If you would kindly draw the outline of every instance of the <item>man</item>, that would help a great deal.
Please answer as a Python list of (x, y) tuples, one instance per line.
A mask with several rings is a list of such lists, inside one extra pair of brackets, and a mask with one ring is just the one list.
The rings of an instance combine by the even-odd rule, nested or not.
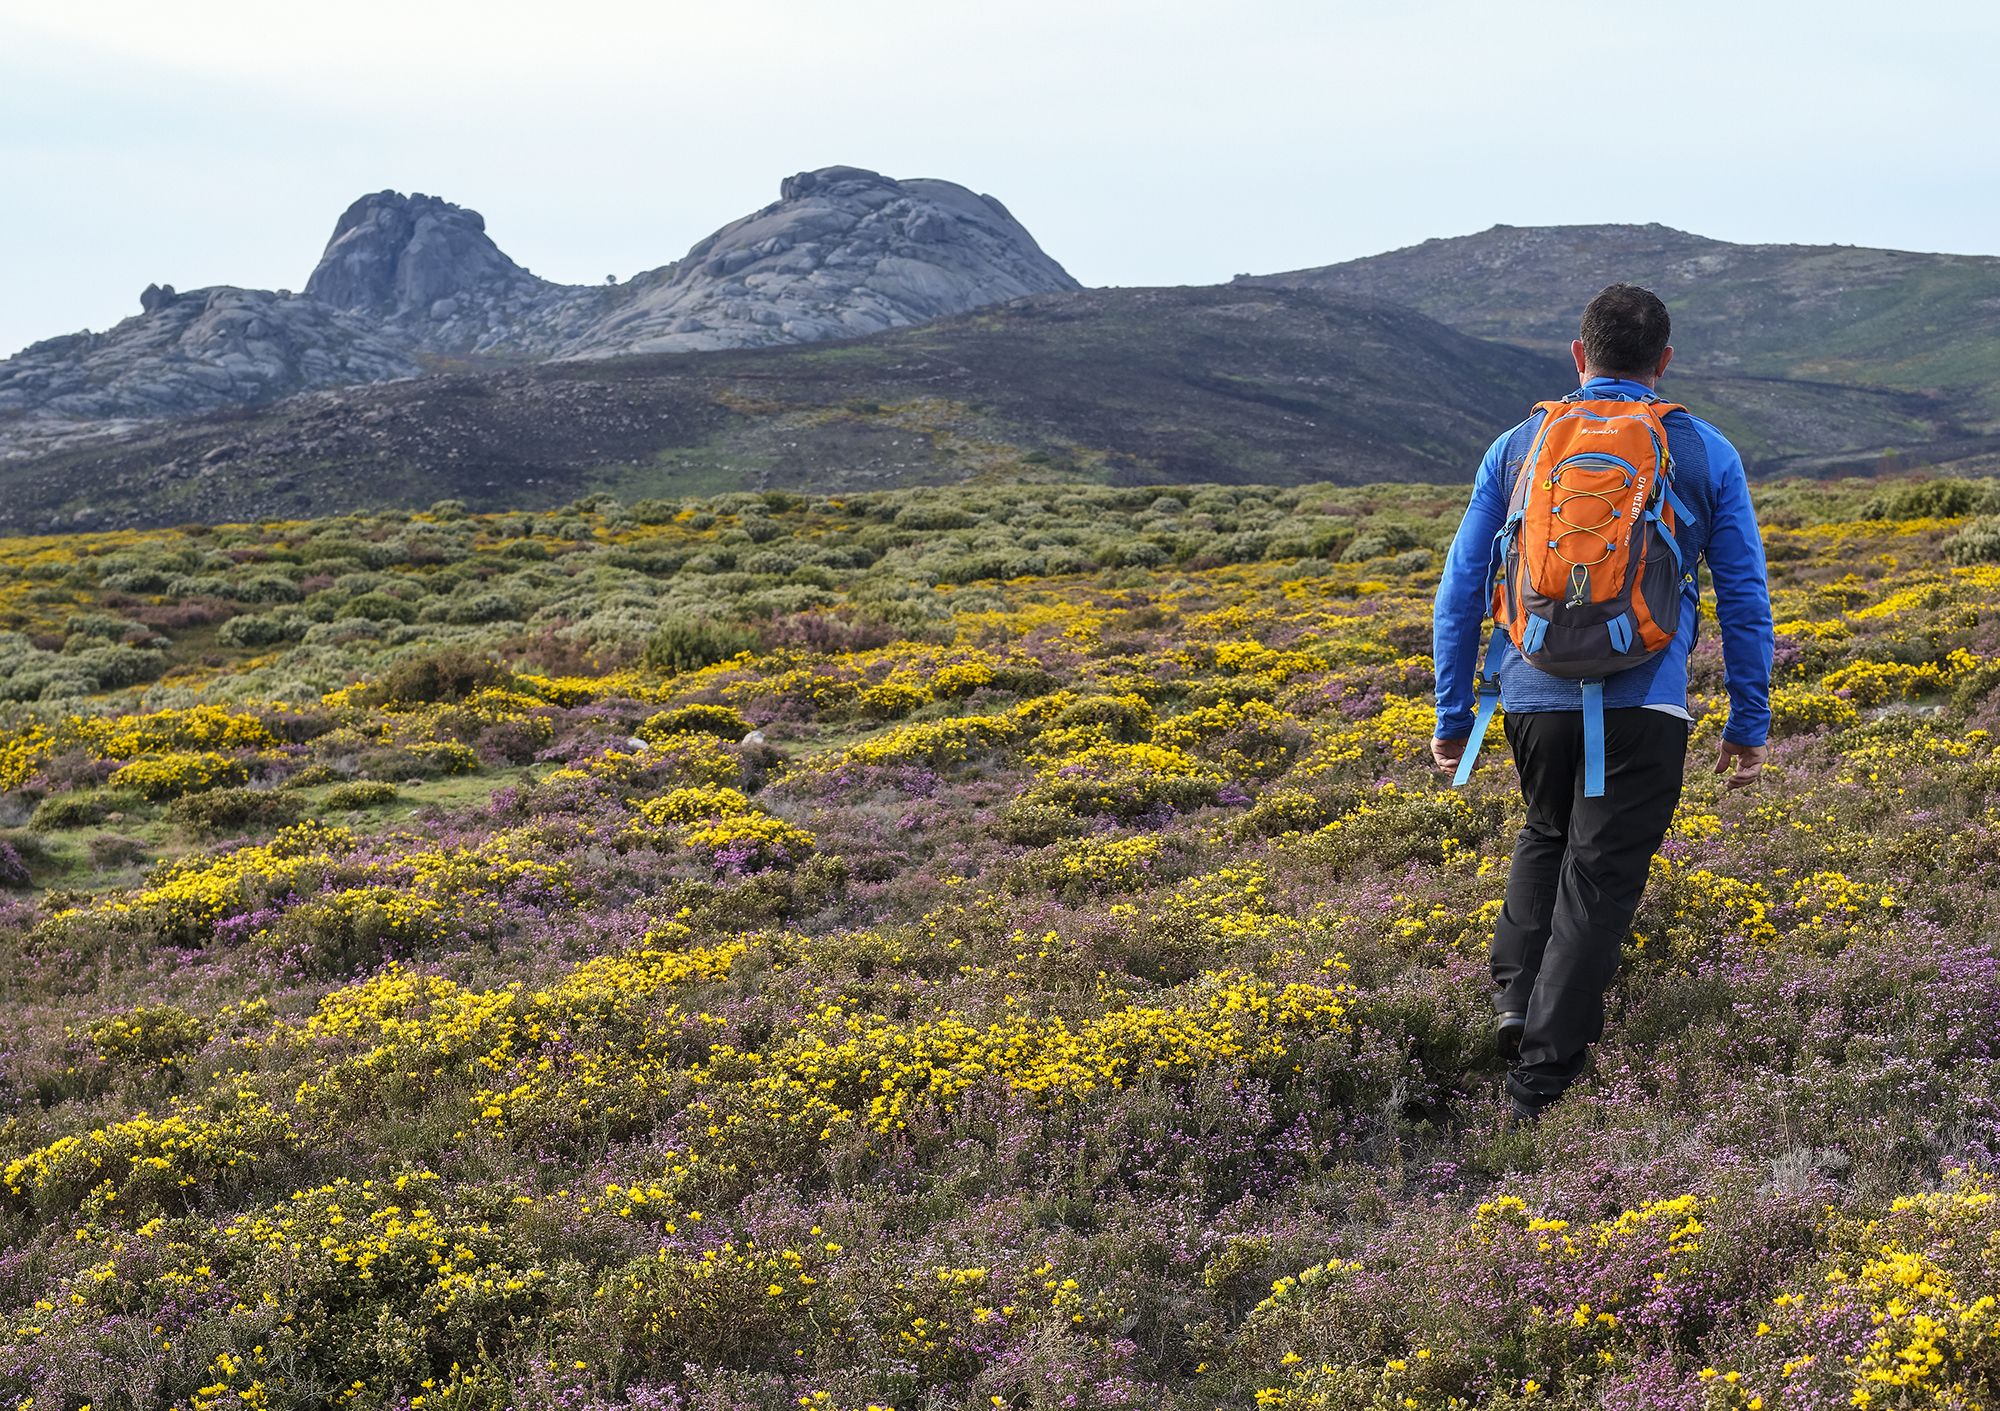
[[(1714, 770), (1734, 789), (1754, 784), (1765, 760), (1773, 637), (1763, 550), (1740, 455), (1714, 427), (1678, 408), (1662, 415), (1679, 518), (1670, 535), (1683, 572), (1677, 629), (1647, 660), (1588, 684), (1540, 671), (1497, 626), (1485, 670), (1496, 683), (1526, 808), (1491, 949), (1499, 1044), (1512, 1063), (1506, 1085), (1515, 1119), (1531, 1123), (1578, 1078), (1589, 1045), (1602, 1035), (1603, 1002), (1649, 871), (1681, 794), (1691, 718), (1687, 708), (1687, 665), (1701, 615), (1698, 561), (1705, 558), (1714, 584), (1730, 709)], [(1472, 732), (1482, 624), (1493, 596), (1496, 536), (1509, 521), (1518, 472), (1547, 413), (1541, 410), (1493, 443), (1478, 469), (1471, 501), (1450, 551), (1434, 608), (1437, 722), (1431, 752), (1441, 770), (1459, 766)], [(1590, 301), (1572, 349), (1584, 399), (1647, 402), (1672, 359), (1669, 312), (1654, 293), (1616, 283)], [(1587, 688), (1593, 730), (1601, 720), (1601, 736), (1586, 743)]]

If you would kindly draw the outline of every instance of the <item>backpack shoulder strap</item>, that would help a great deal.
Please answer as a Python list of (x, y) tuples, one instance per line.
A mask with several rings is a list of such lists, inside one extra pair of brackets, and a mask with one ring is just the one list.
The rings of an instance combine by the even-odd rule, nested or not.
[[(1673, 459), (1669, 449), (1667, 463), (1668, 475), (1662, 478), (1660, 489), (1662, 496), (1673, 508), (1676, 526), (1684, 527), (1697, 522), (1694, 513), (1675, 490), (1672, 477)], [(1659, 424), (1662, 436), (1667, 435), (1666, 418), (1672, 414), (1689, 415), (1685, 406), (1655, 398), (1646, 398), (1645, 402)], [(1678, 563), (1681, 551), (1670, 533), (1667, 539)]]
[[(1452, 782), (1454, 787), (1462, 787), (1469, 781), (1500, 703), (1499, 687), (1492, 670), (1493, 659), (1506, 630), (1496, 621), (1488, 634), (1476, 680), (1477, 702), (1471, 733)], [(1536, 438), (1550, 415), (1561, 409), (1562, 402), (1536, 402), (1529, 416), (1512, 430), (1503, 449), (1503, 466), (1511, 499), (1517, 498), (1521, 477), (1528, 468), (1527, 459), (1535, 453)], [(1496, 535), (1494, 559), (1489, 566), (1488, 580), (1491, 585), (1499, 569), (1499, 539)]]
[[(1487, 579), (1489, 587), (1497, 583), (1501, 570), (1502, 542), (1519, 511), (1518, 501), (1522, 476), (1531, 468), (1526, 463), (1534, 451), (1537, 436), (1555, 403), (1541, 403), (1510, 433), (1503, 450), (1503, 466), (1510, 502), (1510, 518), (1496, 537)], [(1496, 620), (1489, 631), (1475, 683), (1477, 702), (1471, 733), (1453, 779), (1453, 787), (1463, 787), (1470, 779), (1500, 702), (1499, 688), (1493, 674), (1493, 659), (1506, 629)]]
[(1553, 408), (1558, 407), (1559, 403), (1540, 402), (1534, 405), (1529, 416), (1516, 426), (1510, 434), (1504, 450), (1504, 459), (1510, 475), (1517, 473), (1520, 465), (1532, 447), (1536, 435)]

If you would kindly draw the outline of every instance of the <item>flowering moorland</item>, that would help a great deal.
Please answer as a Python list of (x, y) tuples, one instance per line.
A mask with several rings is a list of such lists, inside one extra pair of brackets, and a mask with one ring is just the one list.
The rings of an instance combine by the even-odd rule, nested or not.
[[(2000, 579), (1978, 485), (1778, 485), (1763, 492), (1781, 635), (1773, 762), (1762, 790), (1729, 798), (1697, 767), (1638, 919), (1592, 1072), (1534, 1131), (1502, 1121), (1483, 954), (1520, 805), (1501, 761), (1457, 793), (1428, 771), (1428, 598), (1459, 495), (1439, 490), (954, 490), (822, 500), (766, 495), (471, 519), (459, 511), (0, 543), (0, 652), (9, 662), (0, 750), (0, 1404), (21, 1408), (919, 1408), (1978, 1407), (2000, 1394)], [(1695, 658), (1696, 765), (1721, 730), (1720, 663), (1708, 631)]]

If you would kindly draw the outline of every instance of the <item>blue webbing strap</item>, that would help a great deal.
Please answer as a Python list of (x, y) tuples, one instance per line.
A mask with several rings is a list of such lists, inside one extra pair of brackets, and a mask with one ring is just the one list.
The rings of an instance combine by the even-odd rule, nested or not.
[(1601, 798), (1605, 790), (1605, 742), (1603, 712), (1603, 681), (1599, 679), (1581, 681), (1585, 758), (1585, 778), (1584, 797)]
[(1480, 690), (1471, 734), (1453, 779), (1453, 787), (1463, 787), (1469, 780), (1500, 700), (1498, 688), (1484, 687)]
[(1470, 735), (1453, 778), (1453, 787), (1463, 787), (1469, 780), (1500, 701), (1499, 690), (1490, 673), (1490, 663), (1503, 629), (1495, 623), (1482, 656), (1478, 685), (1478, 701)]
[(1659, 534), (1672, 553), (1678, 570), (1684, 566), (1684, 560), (1676, 538), (1656, 512), (1646, 511), (1645, 518)]
[(1686, 526), (1696, 522), (1695, 517), (1671, 486), (1664, 486), (1666, 500), (1675, 513), (1677, 525)]

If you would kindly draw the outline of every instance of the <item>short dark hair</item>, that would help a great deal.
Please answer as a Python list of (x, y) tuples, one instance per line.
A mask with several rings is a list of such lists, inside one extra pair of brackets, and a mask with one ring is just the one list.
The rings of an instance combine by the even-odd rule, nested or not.
[(1602, 290), (1588, 304), (1582, 316), (1580, 335), (1588, 368), (1603, 374), (1652, 377), (1671, 338), (1671, 321), (1666, 305), (1650, 290), (1628, 283), (1615, 283)]

